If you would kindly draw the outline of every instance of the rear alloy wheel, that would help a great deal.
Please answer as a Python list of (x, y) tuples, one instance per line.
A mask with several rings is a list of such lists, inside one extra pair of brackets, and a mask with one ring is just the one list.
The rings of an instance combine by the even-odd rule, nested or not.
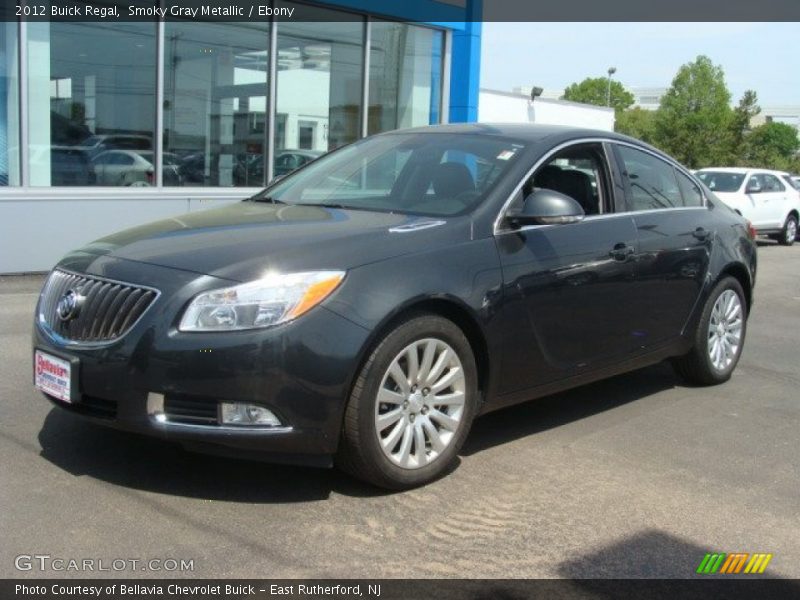
[(385, 337), (372, 354), (359, 375), (346, 410), (342, 443), (337, 462), (343, 469), (366, 481), (387, 489), (405, 489), (426, 483), (445, 473), (454, 462), (474, 418), (477, 395), (477, 371), (472, 350), (464, 334), (454, 323), (436, 315), (420, 315), (403, 322)]
[(672, 360), (677, 373), (691, 383), (702, 385), (711, 385), (728, 381), (741, 355), (746, 329), (746, 308), (743, 291), (740, 282), (732, 277), (724, 277), (715, 287), (706, 303), (696, 331), (692, 350), (684, 356)]
[(790, 214), (787, 218), (778, 240), (782, 245), (789, 246), (793, 245), (797, 237), (798, 227), (797, 218)]

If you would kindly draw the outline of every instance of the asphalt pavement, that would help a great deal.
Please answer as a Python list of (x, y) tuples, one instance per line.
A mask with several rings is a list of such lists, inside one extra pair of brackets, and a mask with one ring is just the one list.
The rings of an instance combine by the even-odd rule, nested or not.
[[(108, 577), (108, 572), (16, 570), (17, 556), (42, 555), (69, 560), (126, 561), (126, 568), (115, 576), (281, 577), (690, 577), (706, 552), (772, 552), (767, 576), (800, 578), (800, 244), (786, 249), (769, 242), (760, 245), (758, 278), (744, 354), (730, 383), (701, 389), (682, 384), (667, 365), (659, 365), (488, 415), (477, 420), (454, 473), (428, 486), (404, 493), (382, 493), (337, 471), (281, 466), (195, 455), (167, 443), (97, 427), (52, 406), (31, 387), (31, 318), (42, 277), (0, 277), (0, 577)], [(166, 571), (164, 562), (146, 566), (150, 560), (193, 560), (193, 572)]]

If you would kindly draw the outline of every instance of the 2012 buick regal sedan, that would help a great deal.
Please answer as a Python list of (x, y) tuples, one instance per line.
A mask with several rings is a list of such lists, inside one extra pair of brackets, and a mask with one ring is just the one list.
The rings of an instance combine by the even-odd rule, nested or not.
[(423, 484), (448, 471), (478, 414), (669, 359), (683, 377), (696, 384), (715, 384), (729, 379), (742, 351), (756, 273), (756, 250), (748, 223), (718, 200), (682, 166), (653, 148), (612, 133), (540, 126), (471, 124), (412, 129), (370, 137), (321, 157), (243, 202), (148, 224), (107, 237), (67, 255), (52, 271), (41, 293), (33, 332), (35, 384), (56, 405), (106, 425), (178, 442), (190, 449), (249, 458), (340, 467), (375, 485), (397, 489)]

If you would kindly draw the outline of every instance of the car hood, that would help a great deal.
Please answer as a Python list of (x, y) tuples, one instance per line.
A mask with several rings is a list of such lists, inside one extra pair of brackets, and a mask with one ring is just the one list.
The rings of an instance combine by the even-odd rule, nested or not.
[(309, 206), (276, 205), (258, 202), (240, 202), (220, 208), (190, 213), (132, 228), (98, 240), (80, 249), (78, 253), (133, 261), (210, 275), (235, 281), (253, 280), (272, 270), (285, 272), (322, 269), (351, 269), (368, 263), (469, 240), (470, 222), (468, 218), (439, 219), (391, 213)]

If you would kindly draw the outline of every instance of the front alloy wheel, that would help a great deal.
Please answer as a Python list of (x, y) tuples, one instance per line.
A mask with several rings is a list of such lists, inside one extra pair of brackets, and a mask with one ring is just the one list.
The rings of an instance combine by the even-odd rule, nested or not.
[(337, 465), (361, 479), (387, 489), (404, 489), (424, 484), (442, 475), (455, 463), (476, 411), (478, 393), (477, 368), (471, 346), (462, 330), (451, 321), (437, 315), (422, 314), (409, 317), (384, 336), (359, 373), (346, 408)]
[(462, 423), (466, 383), (463, 366), (456, 352), (443, 339), (427, 338), (411, 343), (396, 356), (384, 374), (375, 405), (375, 431), (384, 454), (394, 464), (405, 469), (417, 469), (437, 460), (452, 441)]

